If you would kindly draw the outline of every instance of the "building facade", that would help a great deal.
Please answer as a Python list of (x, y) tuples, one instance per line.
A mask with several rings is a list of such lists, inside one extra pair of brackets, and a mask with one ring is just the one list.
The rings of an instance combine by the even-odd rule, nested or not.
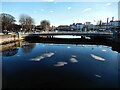
[(110, 20), (109, 25), (118, 27), (119, 25), (120, 27), (120, 21), (111, 21)]
[(70, 26), (66, 25), (60, 25), (60, 27), (59, 25), (57, 29), (61, 31), (63, 31), (70, 30)]

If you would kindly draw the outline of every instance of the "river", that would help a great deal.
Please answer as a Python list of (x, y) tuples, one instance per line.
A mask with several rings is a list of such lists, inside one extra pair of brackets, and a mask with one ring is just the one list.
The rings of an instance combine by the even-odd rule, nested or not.
[(120, 55), (118, 51), (112, 50), (112, 46), (103, 45), (89, 44), (64, 44), (46, 43), (30, 42), (22, 41), (17, 44), (16, 43), (12, 49), (9, 48), (2, 51), (2, 73), (3, 77), (2, 83), (3, 89), (6, 88), (118, 88), (118, 59), (120, 59)]

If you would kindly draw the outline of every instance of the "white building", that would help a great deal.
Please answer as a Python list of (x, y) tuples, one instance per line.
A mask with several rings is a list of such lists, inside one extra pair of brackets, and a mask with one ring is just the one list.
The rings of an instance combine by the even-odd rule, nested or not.
[(85, 26), (81, 23), (76, 23), (76, 27), (77, 29), (81, 29)]
[(116, 26), (120, 26), (120, 21), (111, 21), (110, 20), (109, 25)]
[(74, 22), (72, 25), (72, 29), (77, 29), (76, 24)]
[(81, 23), (75, 23), (77, 24), (73, 23), (71, 26), (73, 27), (71, 28), (75, 30), (79, 30), (83, 29), (83, 28), (85, 25)]

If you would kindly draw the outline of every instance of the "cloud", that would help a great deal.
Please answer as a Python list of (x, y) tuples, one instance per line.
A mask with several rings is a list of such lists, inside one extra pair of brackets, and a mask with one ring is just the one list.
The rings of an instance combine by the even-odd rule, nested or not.
[(50, 2), (54, 2), (54, 0), (41, 0), (43, 1)]
[(82, 11), (83, 13), (86, 12), (91, 11), (92, 8), (87, 8)]
[(105, 61), (106, 60), (102, 58), (94, 55), (92, 53), (91, 55), (92, 57), (97, 60)]
[(42, 13), (44, 10), (45, 9), (41, 9)]
[(69, 10), (70, 10), (73, 8), (71, 7), (66, 8)]
[(43, 59), (47, 57), (50, 57), (54, 55), (54, 53), (46, 53), (38, 57), (30, 59), (32, 61), (41, 61), (39, 60)]
[(55, 11), (51, 10), (50, 13), (53, 13)]
[(68, 63), (66, 62), (56, 62), (58, 63), (53, 66), (63, 66)]
[(106, 3), (107, 6), (111, 5), (111, 3)]

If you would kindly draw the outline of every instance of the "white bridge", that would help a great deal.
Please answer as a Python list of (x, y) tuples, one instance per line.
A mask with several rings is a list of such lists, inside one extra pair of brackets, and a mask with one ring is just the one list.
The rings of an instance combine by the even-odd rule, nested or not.
[(31, 36), (50, 36), (63, 35), (67, 35), (80, 36), (94, 36), (107, 37), (113, 37), (113, 33), (105, 32), (37, 32), (35, 33), (28, 33), (30, 37)]

